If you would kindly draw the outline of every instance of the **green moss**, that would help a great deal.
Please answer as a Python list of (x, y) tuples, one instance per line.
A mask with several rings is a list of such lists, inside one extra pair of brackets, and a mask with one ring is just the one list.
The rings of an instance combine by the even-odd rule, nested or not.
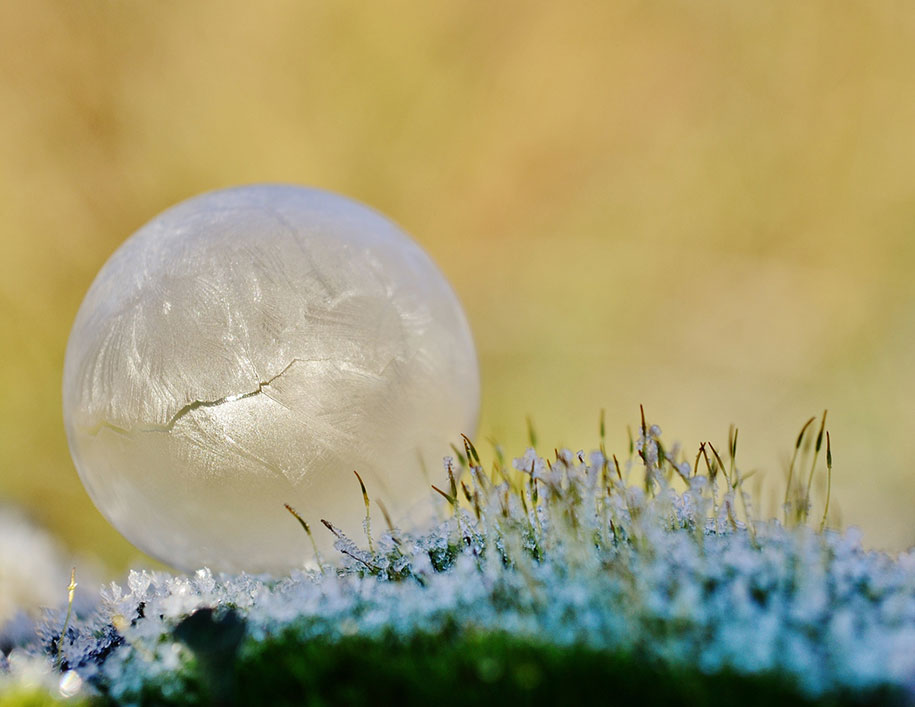
[(659, 663), (641, 655), (597, 650), (580, 645), (564, 647), (499, 632), (463, 630), (454, 625), (436, 634), (415, 634), (405, 638), (390, 634), (376, 638), (359, 635), (336, 638), (305, 638), (309, 627), (304, 622), (262, 640), (245, 639), (231, 665), (225, 663), (218, 668), (218, 687), (208, 677), (195, 684), (203, 691), (192, 695), (184, 691), (176, 702), (162, 694), (144, 693), (147, 704), (259, 704), (308, 706), (389, 704), (446, 706), (505, 702), (512, 706), (568, 704), (616, 704), (712, 706), (795, 705), (875, 705), (902, 704), (902, 697), (886, 691), (869, 694), (834, 694), (818, 700), (807, 699), (788, 679), (770, 675), (743, 676), (728, 672), (711, 675)]
[[(138, 572), (97, 622), (75, 631), (65, 665), (99, 666), (84, 678), (112, 704), (195, 705), (487, 704), (503, 700), (521, 705), (611, 703), (649, 705), (911, 705), (911, 661), (905, 660), (910, 636), (900, 618), (911, 601), (911, 563), (863, 551), (858, 537), (809, 527), (808, 481), (789, 485), (786, 524), (755, 522), (736, 459), (737, 429), (730, 430), (724, 459), (710, 442), (703, 443), (692, 467), (675, 445), (664, 450), (660, 429), (643, 418), (631, 457), (622, 464), (601, 450), (588, 455), (555, 449), (555, 460), (528, 450), (507, 472), (500, 457), (487, 474), (471, 442), (465, 438), (465, 468), (456, 476), (448, 459), (446, 490), (435, 488), (451, 505), (449, 518), (418, 537), (390, 528), (361, 549), (328, 521), (321, 521), (337, 538), (344, 562), (333, 568), (270, 580), (246, 575), (215, 577), (206, 569), (184, 578)], [(801, 429), (792, 463), (811, 478), (825, 427), (816, 436), (812, 420)], [(831, 468), (829, 433), (825, 432), (826, 467)], [(287, 505), (308, 536), (309, 524)]]

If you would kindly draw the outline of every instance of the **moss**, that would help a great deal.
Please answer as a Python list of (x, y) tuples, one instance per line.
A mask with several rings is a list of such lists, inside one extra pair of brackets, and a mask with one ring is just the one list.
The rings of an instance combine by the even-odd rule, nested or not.
[[(205, 568), (185, 578), (146, 572), (130, 573), (127, 591), (113, 585), (96, 617), (75, 621), (59, 644), (61, 617), (44, 629), (42, 646), (53, 660), (63, 648), (59, 667), (72, 666), (113, 704), (430, 704), (441, 705), (510, 700), (521, 705), (605, 702), (706, 705), (834, 705), (909, 704), (915, 667), (910, 617), (915, 606), (915, 553), (893, 558), (862, 549), (859, 534), (809, 526), (806, 484), (794, 485), (785, 523), (756, 521), (736, 459), (737, 431), (732, 429), (723, 458), (711, 443), (703, 443), (692, 468), (676, 446), (661, 447), (659, 429), (643, 420), (630, 457), (621, 464), (601, 448), (588, 455), (557, 449), (549, 459), (529, 449), (506, 470), (500, 457), (488, 474), (469, 440), (465, 440), (465, 466), (456, 476), (450, 459), (445, 459), (447, 519), (415, 536), (390, 526), (362, 549), (328, 521), (322, 522), (336, 537), (341, 562), (277, 579), (234, 574), (215, 577)], [(816, 469), (809, 455), (819, 453), (811, 421), (805, 425), (795, 447), (797, 468)], [(829, 435), (825, 433), (826, 467), (831, 467)], [(308, 522), (287, 506), (309, 536)]]
[(815, 700), (805, 697), (789, 679), (773, 675), (742, 676), (728, 671), (707, 675), (693, 669), (679, 668), (637, 654), (599, 650), (580, 645), (563, 647), (502, 632), (462, 630), (453, 624), (436, 634), (418, 633), (403, 638), (390, 632), (380, 637), (354, 636), (307, 638), (307, 624), (300, 624), (260, 640), (246, 640), (231, 664), (221, 664), (218, 674), (223, 683), (216, 693), (209, 692), (210, 678), (196, 683), (204, 692), (184, 693), (176, 700), (151, 690), (143, 694), (145, 704), (181, 704), (362, 705), (455, 705), (509, 703), (512, 707), (564, 704), (612, 704), (720, 706), (804, 705), (856, 706), (904, 704), (903, 696), (889, 691), (856, 694), (847, 692), (827, 695)]

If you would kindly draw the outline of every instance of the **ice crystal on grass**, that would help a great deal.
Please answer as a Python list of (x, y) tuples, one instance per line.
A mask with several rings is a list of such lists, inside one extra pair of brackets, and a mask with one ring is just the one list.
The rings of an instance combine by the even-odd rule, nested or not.
[[(73, 622), (61, 642), (59, 616), (47, 624), (40, 645), (61, 670), (72, 670), (83, 684), (120, 704), (157, 700), (178, 703), (203, 694), (217, 700), (231, 693), (235, 666), (256, 665), (256, 656), (280, 639), (299, 646), (343, 646), (354, 640), (405, 645), (424, 636), (440, 636), (435, 645), (482, 635), (505, 635), (526, 645), (633, 658), (640, 665), (660, 665), (679, 675), (736, 675), (748, 680), (776, 677), (803, 698), (818, 699), (888, 689), (901, 700), (915, 696), (915, 549), (895, 557), (865, 550), (856, 531), (815, 530), (804, 524), (754, 521), (736, 461), (736, 430), (724, 453), (707, 443), (691, 465), (676, 446), (665, 448), (659, 428), (642, 423), (631, 457), (621, 463), (602, 449), (588, 453), (560, 450), (543, 457), (531, 447), (507, 469), (499, 456), (488, 471), (468, 439), (458, 465), (446, 459), (444, 480), (436, 484), (447, 518), (425, 533), (413, 534), (375, 524), (372, 542), (349, 538), (326, 520), (327, 531), (335, 534), (339, 562), (285, 576), (215, 575), (204, 569), (183, 577), (157, 572), (131, 572), (124, 587), (116, 583), (102, 589), (100, 609)], [(303, 555), (311, 548), (303, 535)]]

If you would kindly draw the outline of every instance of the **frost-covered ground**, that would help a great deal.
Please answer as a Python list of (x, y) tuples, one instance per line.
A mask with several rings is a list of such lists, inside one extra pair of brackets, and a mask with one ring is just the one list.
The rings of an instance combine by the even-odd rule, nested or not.
[[(317, 671), (333, 671), (335, 646), (358, 645), (365, 662), (370, 660), (368, 646), (383, 646), (381, 662), (393, 660), (418, 637), (432, 637), (415, 659), (429, 670), (430, 654), (454, 644), (481, 651), (460, 684), (507, 685), (534, 701), (545, 679), (561, 680), (581, 664), (625, 666), (612, 675), (616, 685), (626, 681), (630, 666), (649, 666), (659, 681), (667, 677), (674, 699), (715, 703), (714, 692), (678, 692), (678, 686), (726, 677), (750, 698), (769, 681), (795, 700), (858, 703), (915, 703), (915, 549), (895, 557), (862, 549), (858, 532), (811, 529), (806, 478), (790, 486), (784, 521), (748, 522), (753, 510), (734, 462), (736, 435), (725, 462), (710, 445), (691, 466), (676, 449), (664, 450), (657, 427), (645, 427), (623, 465), (599, 450), (588, 455), (561, 450), (546, 459), (530, 448), (523, 457), (484, 471), (472, 446), (457, 462), (446, 457), (444, 481), (437, 489), (449, 517), (422, 535), (393, 530), (359, 539), (338, 538), (339, 559), (319, 558), (314, 567), (285, 577), (215, 576), (205, 568), (190, 576), (131, 571), (126, 584), (103, 587), (96, 609), (77, 613), (61, 641), (64, 609), (48, 614), (33, 642), (15, 648), (0, 673), (0, 695), (28, 681), (53, 693), (128, 704), (242, 701), (246, 685), (272, 662), (283, 663), (282, 677), (319, 701)], [(318, 645), (331, 667), (317, 665), (307, 647)], [(509, 658), (528, 645), (523, 672)], [(373, 511), (370, 528), (384, 525), (382, 514)], [(257, 689), (280, 689), (273, 677)], [(502, 641), (488, 653), (487, 635)], [(588, 672), (596, 686), (606, 676)], [(576, 656), (574, 663), (562, 664), (563, 654)], [(303, 556), (311, 548), (303, 532)], [(436, 683), (431, 674), (416, 681)]]

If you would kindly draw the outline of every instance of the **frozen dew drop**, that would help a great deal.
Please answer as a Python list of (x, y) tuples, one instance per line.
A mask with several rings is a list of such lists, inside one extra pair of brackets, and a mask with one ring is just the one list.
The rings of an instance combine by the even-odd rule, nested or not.
[(66, 699), (73, 697), (78, 694), (82, 687), (82, 680), (75, 670), (69, 670), (61, 676), (59, 683), (59, 690), (61, 697)]

